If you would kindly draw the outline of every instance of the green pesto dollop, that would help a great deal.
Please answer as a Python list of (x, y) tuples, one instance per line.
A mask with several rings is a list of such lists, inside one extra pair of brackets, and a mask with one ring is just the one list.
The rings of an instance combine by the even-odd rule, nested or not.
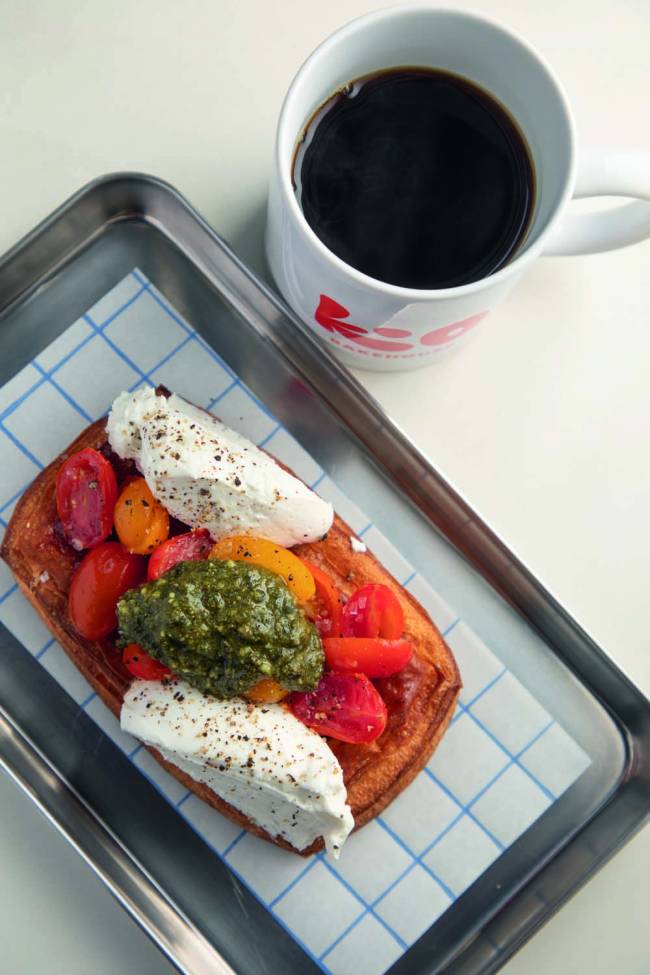
[(168, 666), (174, 673), (205, 693), (223, 699), (241, 695), (262, 678), (272, 678), (289, 690), (312, 690), (317, 684), (323, 672), (324, 655), (318, 632), (306, 616), (282, 579), (269, 570), (242, 562), (216, 560), (180, 562), (158, 579), (126, 593), (118, 602), (119, 646), (137, 643), (152, 657)]

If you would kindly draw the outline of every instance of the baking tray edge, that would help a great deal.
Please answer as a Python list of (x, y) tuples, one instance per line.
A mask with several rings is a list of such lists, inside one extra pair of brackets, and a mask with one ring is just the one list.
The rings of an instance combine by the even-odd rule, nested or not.
[[(518, 924), (516, 933), (484, 971), (494, 971), (648, 820), (650, 807), (650, 704), (552, 595), (533, 576), (385, 414), (380, 406), (276, 295), (247, 268), (176, 189), (154, 177), (136, 173), (117, 173), (101, 177), (82, 188), (0, 259), (0, 318), (58, 273), (112, 223), (137, 220), (154, 226), (187, 256), (212, 286), (218, 289), (235, 308), (254, 315), (284, 355), (311, 384), (357, 438), (363, 448), (411, 501), (556, 650), (558, 655), (604, 705), (617, 722), (627, 744), (628, 760), (617, 791), (580, 832), (536, 875), (535, 882), (547, 881), (555, 896), (541, 910)], [(194, 945), (214, 964), (215, 953), (101, 821), (3, 712), (0, 716), (0, 764), (84, 858), (133, 917), (177, 966), (190, 973), (201, 959), (191, 950), (192, 969), (187, 968), (178, 951), (190, 929)], [(463, 962), (462, 954), (448, 969), (453, 972)], [(512, 906), (505, 906), (498, 915), (503, 919)], [(233, 971), (222, 959), (224, 975)]]

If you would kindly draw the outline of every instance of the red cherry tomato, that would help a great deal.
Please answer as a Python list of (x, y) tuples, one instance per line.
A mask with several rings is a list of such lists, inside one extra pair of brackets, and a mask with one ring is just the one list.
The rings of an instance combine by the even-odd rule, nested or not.
[(398, 639), (402, 635), (404, 627), (404, 618), (401, 606), (397, 598), (390, 588), (382, 584), (370, 584), (361, 587), (354, 592), (344, 607), (342, 617), (342, 632), (344, 637), (379, 637), (390, 640)]
[(78, 566), (72, 579), (69, 595), (69, 615), (75, 628), (81, 636), (91, 640), (98, 640), (112, 632), (117, 627), (116, 607), (118, 601), (125, 592), (143, 582), (146, 574), (146, 560), (142, 557), (128, 553), (119, 542), (103, 542), (89, 551)]
[(413, 646), (410, 641), (403, 639), (387, 640), (379, 638), (324, 638), (323, 643), (327, 665), (334, 670), (356, 672), (361, 672), (372, 678), (387, 677), (399, 672), (407, 665), (413, 655)]
[(322, 637), (339, 635), (341, 628), (341, 610), (342, 600), (338, 590), (328, 575), (315, 564), (305, 559), (300, 559), (312, 574), (316, 587), (316, 594), (307, 606), (308, 612)]
[(123, 651), (123, 662), (131, 674), (136, 677), (144, 680), (155, 681), (159, 681), (166, 677), (171, 676), (172, 672), (168, 667), (146, 654), (138, 644), (128, 644)]
[(67, 540), (72, 547), (79, 551), (93, 546), (104, 540), (112, 533), (113, 515), (118, 493), (116, 477), (112, 465), (102, 454), (92, 448), (86, 448), (70, 456), (59, 469), (56, 482), (56, 500), (57, 512)]
[(311, 692), (294, 692), (287, 699), (291, 710), (301, 721), (323, 735), (352, 743), (369, 743), (381, 735), (387, 724), (387, 708), (380, 694), (368, 678), (363, 674), (337, 673), (331, 672), (324, 675), (316, 689)]
[(148, 568), (148, 579), (153, 581), (180, 562), (206, 559), (213, 545), (209, 532), (203, 528), (172, 537), (156, 548), (149, 559)]

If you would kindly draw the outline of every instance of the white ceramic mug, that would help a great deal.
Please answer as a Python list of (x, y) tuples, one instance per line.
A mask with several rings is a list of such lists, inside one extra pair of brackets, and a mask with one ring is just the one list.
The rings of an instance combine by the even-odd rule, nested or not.
[[(650, 153), (594, 151), (577, 156), (575, 128), (565, 94), (543, 59), (524, 41), (509, 31), (472, 14), (430, 7), (410, 6), (387, 9), (366, 15), (341, 28), (318, 47), (299, 70), (287, 94), (280, 115), (269, 196), (266, 247), (269, 266), (282, 295), (302, 319), (348, 364), (384, 371), (418, 368), (470, 336), (484, 317), (510, 289), (531, 261), (541, 254), (579, 254), (618, 248), (650, 236), (650, 189)], [(527, 237), (509, 263), (492, 275), (463, 286), (436, 290), (418, 290), (394, 286), (371, 278), (338, 258), (322, 243), (306, 221), (292, 185), (292, 162), (297, 141), (311, 115), (342, 85), (378, 69), (405, 65), (444, 68), (471, 80), (495, 96), (516, 119), (525, 136), (533, 158), (536, 177), (535, 208)], [(571, 197), (612, 196), (637, 198), (610, 211), (568, 215), (564, 211)]]

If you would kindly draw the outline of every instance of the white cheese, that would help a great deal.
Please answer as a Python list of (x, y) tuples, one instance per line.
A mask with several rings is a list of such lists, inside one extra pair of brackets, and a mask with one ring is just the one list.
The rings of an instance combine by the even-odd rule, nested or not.
[(134, 460), (157, 500), (175, 517), (189, 526), (206, 528), (214, 539), (239, 534), (257, 535), (287, 547), (320, 539), (332, 526), (333, 508), (248, 440), (213, 417), (176, 396), (157, 396), (153, 389), (143, 389), (133, 393), (123, 393), (115, 400), (108, 418), (107, 429), (110, 445), (119, 457)]
[(356, 553), (364, 553), (367, 551), (367, 547), (364, 542), (354, 536), (350, 536), (350, 543), (352, 550)]
[(157, 682), (136, 680), (126, 693), (121, 712), (121, 725), (124, 730), (158, 749), (164, 757), (196, 780), (209, 786), (216, 794), (242, 812), (271, 835), (281, 837), (298, 850), (305, 849), (321, 836), (328, 850), (336, 857), (354, 824), (339, 763), (324, 739), (308, 728), (280, 704), (254, 705), (239, 699), (221, 701), (208, 697), (183, 681)]

